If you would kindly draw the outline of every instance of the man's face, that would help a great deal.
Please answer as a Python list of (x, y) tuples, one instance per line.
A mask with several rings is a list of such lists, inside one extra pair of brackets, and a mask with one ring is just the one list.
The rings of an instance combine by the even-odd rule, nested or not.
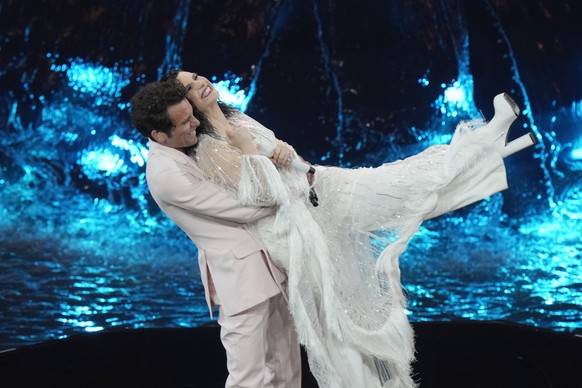
[(169, 136), (162, 133), (158, 132), (159, 139), (155, 139), (162, 144), (169, 147), (181, 150), (183, 150), (196, 144), (198, 140), (196, 133), (196, 129), (200, 123), (193, 115), (192, 107), (191, 106), (187, 99), (183, 99), (181, 102), (168, 108), (168, 114), (174, 126), (171, 131)]

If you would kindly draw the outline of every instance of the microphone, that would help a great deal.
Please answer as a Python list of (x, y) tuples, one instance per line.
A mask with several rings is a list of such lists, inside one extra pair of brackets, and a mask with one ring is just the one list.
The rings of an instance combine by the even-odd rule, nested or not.
[(302, 172), (307, 173), (313, 174), (315, 173), (315, 169), (310, 165), (306, 163), (301, 161), (298, 157), (296, 157), (291, 161), (290, 166)]
[[(310, 165), (306, 163), (301, 161), (297, 156), (291, 161), (290, 166), (302, 172), (307, 173), (314, 174), (316, 170)], [(274, 146), (271, 148), (263, 142), (260, 142), (257, 147), (259, 152), (263, 155), (271, 158), (274, 153)]]

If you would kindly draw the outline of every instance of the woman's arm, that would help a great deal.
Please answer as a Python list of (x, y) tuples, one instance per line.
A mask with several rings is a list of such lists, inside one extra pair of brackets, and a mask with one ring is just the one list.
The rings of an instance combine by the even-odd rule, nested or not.
[(212, 181), (236, 193), (238, 199), (245, 205), (257, 205), (261, 206), (288, 203), (288, 195), (285, 187), (277, 170), (270, 159), (258, 153), (256, 143), (252, 135), (244, 129), (236, 128), (227, 131), (227, 141), (210, 137), (204, 137), (200, 143), (196, 152), (195, 159), (202, 170), (210, 177)]

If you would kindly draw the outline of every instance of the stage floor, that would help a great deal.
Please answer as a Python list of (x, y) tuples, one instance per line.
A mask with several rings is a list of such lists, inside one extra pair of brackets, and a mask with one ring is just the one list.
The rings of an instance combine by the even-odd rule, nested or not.
[[(210, 388), (223, 386), (226, 377), (225, 356), (219, 338), (219, 327), (212, 326), (189, 329), (147, 329), (115, 330), (76, 335), (63, 340), (53, 340), (0, 353), (0, 386), (5, 387), (60, 387), (133, 387), (188, 388), (199, 387)], [(458, 322), (426, 322), (414, 324), (417, 340), (417, 360), (413, 366), (421, 388), (441, 387), (486, 388), (573, 388), (582, 386), (582, 337), (498, 321), (462, 321)], [(309, 371), (304, 353), (303, 388), (318, 387)]]

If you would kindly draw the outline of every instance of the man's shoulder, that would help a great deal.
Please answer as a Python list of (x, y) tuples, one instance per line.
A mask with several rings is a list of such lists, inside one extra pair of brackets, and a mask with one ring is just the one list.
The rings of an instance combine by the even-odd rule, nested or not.
[(182, 152), (178, 150), (168, 147), (160, 145), (156, 143), (151, 143), (149, 149), (147, 163), (147, 167), (154, 166), (164, 166), (166, 165), (179, 167), (183, 165), (189, 165), (193, 164), (193, 160), (188, 156)]
[(156, 150), (149, 154), (146, 164), (146, 177), (149, 182), (157, 182), (168, 183), (168, 181), (174, 181), (175, 184), (177, 177), (189, 175), (194, 177), (197, 179), (205, 179), (205, 175), (196, 164), (196, 162), (188, 156), (178, 151), (172, 152), (167, 152)]
[(179, 168), (179, 164), (176, 162), (176, 158), (170, 154), (159, 150), (150, 150), (146, 163), (146, 172), (149, 173), (165, 169)]

